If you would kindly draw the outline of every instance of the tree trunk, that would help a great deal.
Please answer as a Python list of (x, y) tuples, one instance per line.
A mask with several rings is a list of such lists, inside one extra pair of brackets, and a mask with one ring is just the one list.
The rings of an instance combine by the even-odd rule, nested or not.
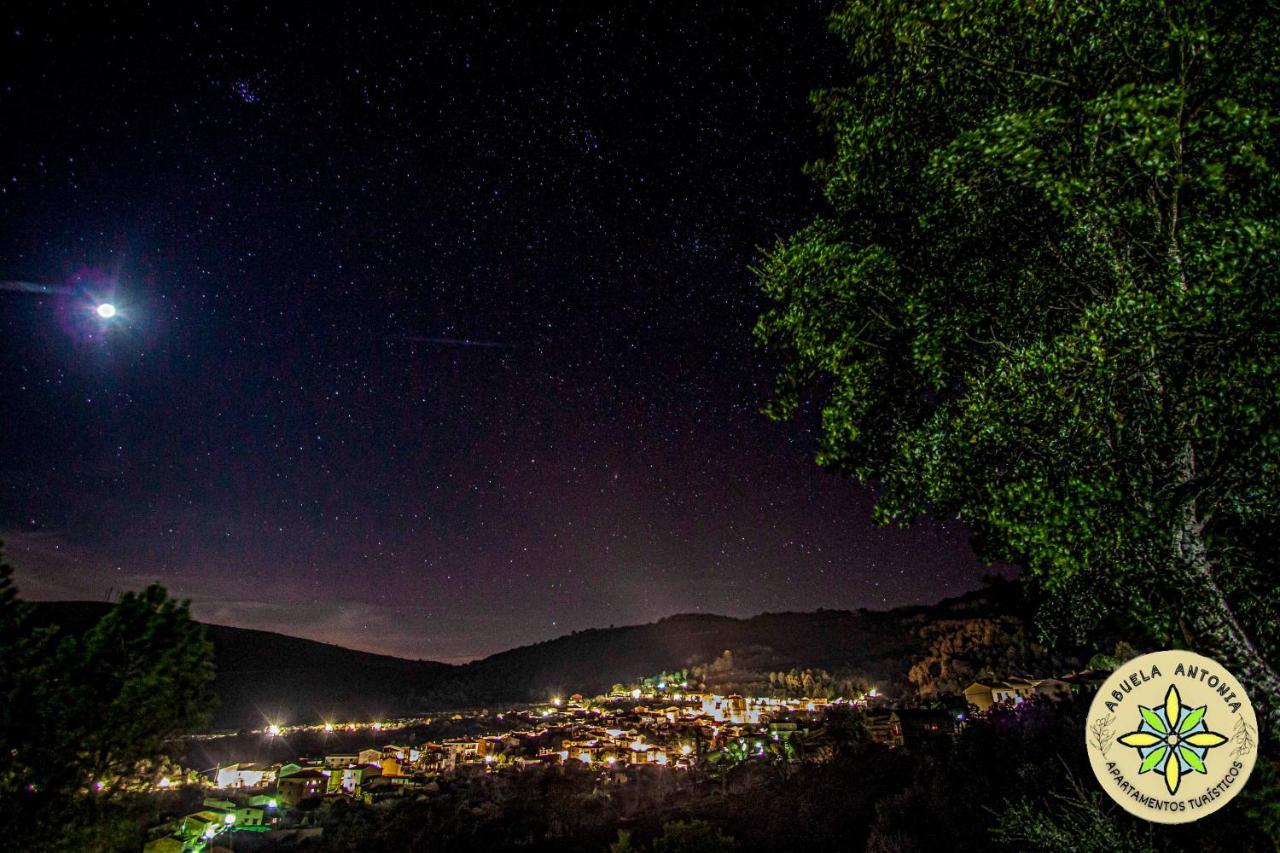
[(1236, 618), (1216, 581), (1203, 538), (1201, 526), (1196, 519), (1192, 505), (1176, 537), (1176, 567), (1182, 580), (1184, 618), (1194, 637), (1202, 646), (1203, 652), (1219, 661), (1239, 679), (1252, 700), (1263, 738), (1280, 744), (1280, 676), (1266, 660)]

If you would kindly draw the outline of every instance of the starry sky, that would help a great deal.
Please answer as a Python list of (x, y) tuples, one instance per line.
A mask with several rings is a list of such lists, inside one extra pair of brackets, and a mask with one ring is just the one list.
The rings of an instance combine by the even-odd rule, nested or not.
[[(272, 630), (398, 655), (458, 661), (585, 628), (644, 622), (682, 611), (748, 615), (767, 610), (872, 607), (934, 601), (976, 586), (982, 572), (958, 523), (924, 523), (907, 530), (874, 528), (869, 490), (817, 470), (807, 423), (774, 424), (761, 415), (772, 369), (749, 335), (761, 305), (750, 270), (759, 251), (821, 209), (801, 166), (824, 152), (807, 94), (839, 79), (843, 52), (824, 24), (829, 4), (618, 3), (614, 4), (345, 4), (323, 14), (311, 3), (5, 5), (0, 73), (0, 532), (25, 597), (97, 599), (159, 579), (206, 621)], [(109, 321), (93, 313), (103, 300), (119, 308)]]

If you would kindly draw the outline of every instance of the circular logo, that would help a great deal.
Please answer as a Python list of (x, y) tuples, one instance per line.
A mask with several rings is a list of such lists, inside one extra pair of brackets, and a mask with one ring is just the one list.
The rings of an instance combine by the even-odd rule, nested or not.
[(1140, 656), (1122, 665), (1104, 682), (1091, 704), (1086, 727), (1086, 744), (1093, 770), (1105, 791), (1131, 814), (1157, 823), (1182, 823), (1197, 820), (1215, 812), (1240, 792), (1253, 768), (1258, 745), (1257, 720), (1243, 686), (1230, 672), (1213, 660), (1187, 651), (1162, 651)]

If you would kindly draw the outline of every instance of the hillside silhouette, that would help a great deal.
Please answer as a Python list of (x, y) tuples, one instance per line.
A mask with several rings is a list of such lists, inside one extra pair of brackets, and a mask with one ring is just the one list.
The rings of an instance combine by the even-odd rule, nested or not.
[[(1076, 659), (1051, 657), (1030, 639), (1016, 585), (1003, 582), (935, 604), (882, 610), (765, 613), (748, 619), (699, 614), (678, 614), (650, 624), (587, 630), (499, 653), (467, 664), (453, 665), (379, 655), (269, 632), (215, 625), (206, 626), (215, 648), (219, 705), (214, 721), (218, 728), (259, 728), (272, 721), (366, 720), (425, 711), (548, 700), (551, 696), (607, 692), (611, 686), (668, 671), (691, 669), (711, 688), (723, 690), (767, 689), (769, 674), (802, 668), (846, 673), (888, 692), (924, 697), (958, 689), (979, 673), (1061, 669), (1079, 663)], [(84, 602), (48, 602), (37, 605), (38, 620), (73, 632), (84, 631), (111, 606)]]

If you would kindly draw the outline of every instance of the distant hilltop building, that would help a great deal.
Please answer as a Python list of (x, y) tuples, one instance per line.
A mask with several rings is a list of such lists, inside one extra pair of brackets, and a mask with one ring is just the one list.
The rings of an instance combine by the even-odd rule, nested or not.
[(980, 711), (985, 711), (996, 705), (1005, 704), (1015, 705), (1035, 697), (1051, 699), (1060, 699), (1070, 694), (1071, 686), (1068, 682), (1055, 678), (1019, 678), (977, 680), (963, 691), (966, 701)]
[(221, 789), (238, 788), (254, 788), (269, 784), (276, 779), (276, 769), (262, 763), (234, 763), (218, 769), (215, 773), (214, 786)]

